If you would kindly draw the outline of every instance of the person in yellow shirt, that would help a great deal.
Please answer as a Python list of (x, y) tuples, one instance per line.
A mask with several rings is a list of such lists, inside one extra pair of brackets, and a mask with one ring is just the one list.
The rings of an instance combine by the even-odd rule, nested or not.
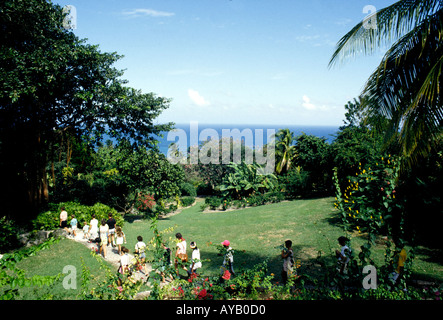
[(392, 279), (394, 283), (396, 283), (399, 276), (403, 274), (404, 268), (405, 263), (407, 258), (407, 253), (404, 247), (404, 243), (400, 240), (396, 247), (393, 264), (394, 270), (391, 275), (391, 279)]

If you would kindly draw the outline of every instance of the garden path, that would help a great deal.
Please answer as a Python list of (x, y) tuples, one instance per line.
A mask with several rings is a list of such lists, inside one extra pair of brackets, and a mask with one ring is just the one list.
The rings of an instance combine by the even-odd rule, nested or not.
[[(113, 247), (110, 245), (108, 245), (107, 250), (107, 254), (106, 259), (101, 255), (105, 261), (110, 262), (115, 269), (118, 270), (120, 263), (120, 256), (117, 247)], [(93, 250), (99, 253), (98, 249), (100, 249), (96, 243), (91, 243), (88, 238), (87, 240), (84, 236), (83, 230), (79, 229), (81, 230), (77, 230), (75, 237), (69, 235), (67, 238), (72, 240), (83, 244), (91, 250)], [(147, 282), (152, 268), (148, 262), (146, 265), (147, 273), (146, 275), (143, 271), (136, 271), (133, 278), (137, 281)], [(182, 208), (166, 215), (159, 217), (162, 218), (167, 218), (175, 215), (181, 213), (183, 209), (186, 209), (204, 201), (204, 197), (197, 197), (193, 204), (190, 207)], [(136, 295), (135, 299), (143, 299), (149, 296), (150, 291), (146, 291), (144, 292), (140, 292)], [(129, 254), (131, 262), (134, 258), (134, 255)], [(165, 285), (169, 282), (167, 278), (165, 283), (161, 283), (161, 285)]]
[[(118, 253), (118, 248), (108, 245), (107, 250), (107, 254), (106, 259), (101, 255), (105, 261), (107, 261), (111, 263), (114, 268), (115, 266), (115, 271), (117, 271), (120, 265), (120, 257), (121, 257)], [(67, 238), (83, 244), (91, 250), (95, 251), (99, 253), (98, 249), (100, 249), (96, 243), (92, 243), (87, 239), (84, 238), (84, 234), (82, 230), (77, 230), (75, 237), (71, 236)], [(147, 281), (149, 273), (152, 271), (150, 264), (146, 264), (147, 276), (144, 272), (136, 271), (134, 275), (135, 280), (140, 280), (143, 282)], [(131, 262), (134, 257), (132, 254), (129, 254)]]

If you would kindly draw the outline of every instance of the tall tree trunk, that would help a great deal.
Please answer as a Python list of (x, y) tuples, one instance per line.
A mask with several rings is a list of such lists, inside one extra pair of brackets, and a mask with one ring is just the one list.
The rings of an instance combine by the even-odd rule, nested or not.
[(42, 207), (49, 199), (48, 183), (46, 166), (47, 166), (48, 159), (45, 146), (46, 142), (38, 130), (34, 139), (29, 139), (28, 145), (28, 150), (25, 151), (26, 156), (23, 171), (23, 179), (24, 177), (23, 185), (27, 194), (28, 207), (30, 211), (24, 219), (28, 219), (37, 214)]

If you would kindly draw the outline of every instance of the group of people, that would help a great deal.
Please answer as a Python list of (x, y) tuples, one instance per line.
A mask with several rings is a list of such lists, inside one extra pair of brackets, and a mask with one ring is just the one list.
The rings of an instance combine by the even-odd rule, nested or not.
[[(85, 220), (82, 230), (83, 232), (83, 239), (86, 239), (90, 242), (95, 242), (99, 244), (100, 253), (106, 258), (107, 254), (107, 246), (118, 247), (118, 253), (120, 254), (122, 250), (122, 244), (127, 242), (121, 227), (116, 225), (116, 221), (113, 217), (111, 212), (108, 215), (108, 219), (102, 219), (100, 223), (96, 218), (95, 214), (92, 214), (92, 218), (88, 224)], [(65, 230), (69, 236), (77, 237), (78, 221), (73, 214), (69, 223), (69, 229), (68, 227), (68, 214), (64, 206), (61, 209), (59, 226)]]
[[(407, 254), (402, 241), (398, 241), (396, 244), (396, 249), (393, 262), (392, 260), (392, 271), (389, 276), (392, 282), (396, 283), (399, 278), (403, 273), (405, 264), (407, 258)], [(340, 274), (347, 274), (348, 272), (347, 268), (351, 258), (351, 250), (348, 245), (349, 239), (343, 236), (341, 236), (337, 239), (340, 246), (340, 250), (336, 250), (335, 253), (337, 260), (337, 272)], [(287, 281), (294, 273), (294, 253), (292, 247), (292, 240), (286, 240), (285, 243), (284, 248), (281, 253), (281, 257), (283, 261), (282, 275), (283, 283), (287, 283)]]
[[(130, 264), (129, 249), (122, 246), (127, 240), (120, 226), (116, 226), (116, 220), (112, 217), (112, 213), (109, 213), (108, 220), (102, 219), (100, 226), (94, 214), (88, 226), (86, 221), (83, 227), (84, 239), (99, 243), (100, 252), (106, 259), (107, 253), (107, 246), (118, 247), (118, 252), (121, 256), (119, 272), (126, 273), (129, 269)], [(181, 233), (176, 233), (176, 243), (174, 265), (178, 277), (179, 274), (179, 266), (186, 271), (188, 275), (197, 274), (198, 269), (202, 267), (202, 263), (200, 255), (200, 251), (195, 241), (190, 242), (190, 247), (192, 252), (190, 261), (187, 252), (187, 243)], [(287, 283), (288, 279), (293, 276), (295, 263), (291, 240), (286, 240), (281, 255), (283, 262), (281, 277), (282, 276), (283, 283)], [(351, 250), (348, 245), (349, 239), (343, 236), (337, 238), (340, 246), (340, 250), (336, 250), (337, 266), (337, 271), (341, 274), (346, 274), (348, 264), (350, 260)], [(234, 266), (234, 251), (230, 245), (230, 241), (226, 240), (222, 242), (224, 260), (221, 269), (221, 275), (225, 280), (231, 275), (235, 275)], [(407, 255), (402, 242), (397, 245), (398, 252), (396, 252), (393, 271), (390, 276), (391, 280), (395, 283), (403, 271)], [(63, 206), (60, 215), (60, 227), (65, 229), (71, 235), (76, 236), (77, 226), (78, 222), (73, 214), (70, 223), (70, 228), (68, 228), (68, 214)], [(135, 250), (138, 261), (147, 274), (146, 263), (146, 245), (143, 241), (142, 237), (138, 235)], [(166, 264), (171, 264), (170, 256), (171, 251), (164, 243), (165, 256)], [(160, 270), (163, 281), (165, 281), (165, 267)], [(185, 265), (189, 262), (189, 268)]]
[[(202, 263), (200, 255), (200, 252), (195, 241), (190, 242), (190, 247), (192, 250), (191, 258), (189, 268), (186, 267), (185, 263), (187, 263), (189, 259), (186, 248), (187, 247), (187, 243), (181, 233), (177, 233), (176, 235), (177, 242), (176, 247), (174, 265), (178, 276), (179, 270), (178, 272), (179, 265), (190, 275), (194, 273), (196, 274), (198, 269), (202, 267)], [(233, 276), (235, 274), (234, 269), (234, 263), (233, 250), (228, 240), (224, 240), (221, 244), (225, 250), (223, 263), (221, 272), (224, 273), (224, 270), (228, 270)]]
[[(283, 248), (281, 253), (281, 257), (283, 261), (282, 271), (281, 275), (284, 285), (294, 274), (294, 269), (295, 263), (294, 258), (294, 254), (291, 240), (286, 240)], [(349, 240), (345, 237), (342, 236), (337, 239), (341, 247), (340, 250), (336, 250), (337, 266), (337, 271), (341, 274), (347, 273), (347, 266), (350, 260), (351, 251), (347, 244)]]

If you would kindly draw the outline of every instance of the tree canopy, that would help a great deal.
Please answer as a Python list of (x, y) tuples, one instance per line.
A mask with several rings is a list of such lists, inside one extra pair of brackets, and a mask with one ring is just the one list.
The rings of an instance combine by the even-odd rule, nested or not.
[[(55, 155), (52, 146), (62, 141), (67, 134), (76, 136), (92, 145), (102, 140), (105, 135), (119, 141), (125, 140), (130, 142), (134, 148), (142, 146), (151, 148), (156, 146), (153, 136), (170, 129), (173, 124), (155, 124), (154, 119), (169, 106), (170, 99), (159, 97), (153, 93), (143, 93), (139, 90), (125, 86), (127, 81), (122, 79), (123, 71), (115, 69), (112, 64), (123, 57), (115, 53), (102, 53), (98, 46), (89, 44), (75, 36), (73, 32), (64, 28), (63, 22), (66, 15), (61, 7), (48, 1), (32, 0), (17, 1), (7, 0), (0, 4), (0, 85), (0, 160), (2, 175), (7, 183), (5, 191), (0, 194), (3, 199), (19, 201), (24, 211), (33, 212), (47, 200), (47, 165)], [(30, 206), (23, 206), (24, 202)]]
[[(374, 127), (384, 132), (386, 145), (398, 144), (404, 157), (409, 163), (417, 162), (419, 158), (428, 155), (432, 149), (437, 146), (441, 137), (441, 126), (443, 118), (441, 94), (442, 90), (443, 50), (441, 43), (443, 32), (443, 3), (439, 0), (402, 0), (378, 11), (357, 25), (344, 36), (339, 42), (336, 50), (331, 59), (330, 65), (349, 59), (358, 53), (371, 54), (384, 45), (390, 46), (379, 65), (367, 82), (362, 94), (362, 107), (365, 111), (367, 117), (372, 120)], [(377, 21), (373, 24), (368, 24), (368, 21)]]

